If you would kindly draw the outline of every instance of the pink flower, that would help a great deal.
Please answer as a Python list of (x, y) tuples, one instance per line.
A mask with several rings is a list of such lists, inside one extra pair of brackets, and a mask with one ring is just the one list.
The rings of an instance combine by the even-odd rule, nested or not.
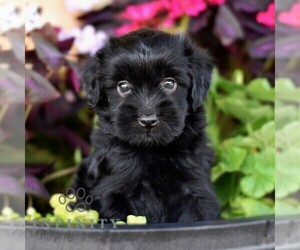
[(300, 27), (300, 1), (299, 1), (292, 6), (290, 11), (280, 13), (278, 16), (278, 21), (284, 24), (294, 27)]
[(171, 27), (175, 25), (175, 20), (171, 18), (166, 18), (161, 24), (162, 26), (167, 27)]
[(263, 24), (268, 27), (273, 28), (275, 27), (275, 3), (270, 3), (266, 11), (264, 12), (259, 12), (256, 17), (257, 22)]
[(155, 2), (151, 2), (137, 5), (129, 5), (121, 15), (121, 17), (125, 18), (126, 19), (139, 22), (143, 21), (147, 21), (155, 17), (163, 8), (162, 4), (158, 1), (153, 1)]
[(204, 11), (207, 7), (205, 0), (159, 0), (165, 7), (167, 9), (169, 18), (177, 19), (178, 18), (184, 15), (193, 16), (198, 16), (200, 12)]
[(123, 25), (115, 30), (116, 35), (122, 35), (140, 28), (145, 27), (149, 27), (156, 28), (160, 25), (167, 27), (174, 26), (176, 20), (186, 15), (189, 16), (198, 16), (202, 12), (208, 8), (208, 4), (213, 5), (218, 5), (222, 4), (227, 0), (153, 0), (153, 1), (140, 4), (136, 5), (132, 5), (128, 6), (125, 10), (120, 16), (123, 18), (131, 21), (131, 23)]
[(115, 30), (115, 34), (118, 36), (124, 35), (132, 31), (136, 30), (140, 28), (142, 28), (142, 24), (141, 24), (137, 22), (132, 22), (134, 23), (126, 24), (121, 26), (116, 29)]
[(208, 3), (212, 5), (220, 5), (224, 4), (226, 0), (207, 0)]

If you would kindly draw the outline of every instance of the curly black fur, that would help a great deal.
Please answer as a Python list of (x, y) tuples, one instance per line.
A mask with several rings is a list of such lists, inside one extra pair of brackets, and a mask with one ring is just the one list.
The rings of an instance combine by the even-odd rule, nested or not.
[[(101, 218), (112, 218), (124, 220), (130, 214), (146, 216), (149, 223), (166, 222), (189, 222), (216, 219), (219, 213), (219, 206), (210, 181), (210, 171), (213, 153), (210, 147), (204, 130), (206, 125), (203, 103), (209, 88), (212, 68), (212, 61), (205, 51), (196, 47), (186, 37), (179, 35), (175, 36), (163, 32), (150, 30), (140, 30), (118, 38), (114, 38), (88, 62), (83, 72), (82, 80), (87, 94), (89, 107), (94, 108), (99, 117), (99, 128), (94, 131), (91, 137), (95, 150), (88, 158), (84, 160), (78, 172), (74, 188), (84, 187), (94, 198), (91, 208), (99, 211)], [(139, 116), (148, 112), (156, 113), (160, 122), (150, 131), (141, 126), (137, 120)], [(160, 84), (167, 76), (175, 79), (178, 85), (176, 92), (167, 95), (162, 89)], [(126, 80), (132, 84), (133, 88), (130, 94), (124, 97), (119, 96), (117, 90), (117, 83), (122, 80)]]

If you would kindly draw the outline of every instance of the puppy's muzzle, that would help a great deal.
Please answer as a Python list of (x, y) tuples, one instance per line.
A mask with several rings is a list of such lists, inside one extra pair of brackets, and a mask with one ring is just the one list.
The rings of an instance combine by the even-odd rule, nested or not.
[(138, 118), (138, 121), (141, 126), (147, 128), (145, 129), (150, 129), (156, 126), (159, 122), (159, 120), (156, 114), (152, 114), (150, 115), (142, 115), (142, 116)]

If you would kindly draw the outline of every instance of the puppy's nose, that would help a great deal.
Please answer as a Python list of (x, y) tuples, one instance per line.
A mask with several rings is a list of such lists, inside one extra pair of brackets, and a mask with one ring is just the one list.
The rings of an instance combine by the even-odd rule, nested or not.
[(138, 121), (140, 125), (147, 128), (151, 128), (156, 126), (158, 124), (159, 120), (157, 116), (155, 115), (157, 114), (153, 114), (151, 115), (144, 115), (138, 118)]

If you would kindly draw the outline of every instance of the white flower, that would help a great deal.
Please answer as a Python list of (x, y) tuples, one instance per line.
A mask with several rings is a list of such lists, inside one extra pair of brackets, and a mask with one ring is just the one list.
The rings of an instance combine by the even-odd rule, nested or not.
[(21, 27), (24, 25), (24, 22), (20, 12), (19, 11), (17, 7), (10, 3), (8, 3), (2, 4), (4, 3), (0, 4), (0, 34), (4, 33), (11, 30), (20, 28)]
[(68, 31), (61, 31), (58, 35), (58, 39), (60, 40), (64, 40), (73, 37), (75, 38), (75, 45), (80, 55), (81, 54), (90, 54), (92, 55), (96, 53), (98, 49), (102, 48), (105, 44), (108, 38), (108, 35), (103, 31), (96, 31), (96, 29), (91, 25), (86, 25), (82, 29), (76, 28), (72, 30)]
[(34, 4), (27, 4), (25, 10), (25, 27), (26, 33), (33, 31), (33, 30), (42, 28), (42, 27), (45, 23), (42, 19), (41, 17), (40, 10), (38, 6)]
[(77, 28), (74, 28), (70, 30), (60, 30), (60, 32), (58, 34), (58, 40), (61, 41), (66, 40), (72, 38), (76, 38), (80, 35), (81, 31), (80, 28), (76, 27)]

